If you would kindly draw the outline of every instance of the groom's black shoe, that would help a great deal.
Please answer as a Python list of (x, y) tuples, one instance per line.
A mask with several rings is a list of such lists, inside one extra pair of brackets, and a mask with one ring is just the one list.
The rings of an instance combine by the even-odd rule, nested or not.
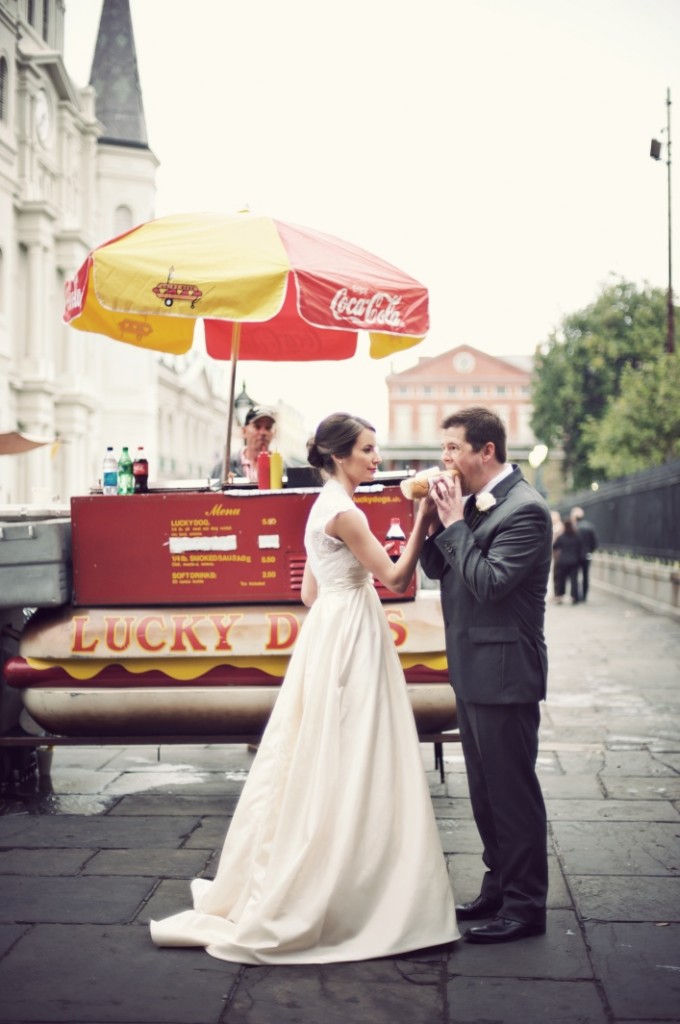
[(457, 919), (460, 921), (471, 920), (494, 916), (500, 910), (502, 902), (501, 898), (493, 899), (480, 895), (472, 901), (455, 906)]
[(486, 925), (470, 928), (464, 934), (464, 938), (468, 943), (485, 944), (511, 942), (531, 936), (544, 934), (546, 930), (545, 919), (540, 918), (533, 922), (520, 922), (501, 917), (495, 917), (493, 921)]

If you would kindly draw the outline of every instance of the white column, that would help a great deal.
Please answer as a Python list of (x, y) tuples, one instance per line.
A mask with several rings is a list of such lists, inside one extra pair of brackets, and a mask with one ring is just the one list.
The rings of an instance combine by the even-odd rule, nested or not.
[(33, 376), (38, 370), (38, 365), (44, 354), (44, 324), (45, 292), (43, 248), (40, 243), (34, 242), (28, 246), (28, 279), (26, 293), (27, 309), (26, 356), (32, 364), (29, 370), (29, 375)]

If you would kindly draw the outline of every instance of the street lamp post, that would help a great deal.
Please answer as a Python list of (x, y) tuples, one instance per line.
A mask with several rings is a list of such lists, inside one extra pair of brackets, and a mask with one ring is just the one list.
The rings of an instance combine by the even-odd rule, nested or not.
[[(675, 348), (674, 312), (672, 278), (672, 227), (671, 204), (671, 120), (670, 116), (671, 102), (670, 90), (668, 87), (666, 102), (667, 109), (666, 142), (668, 230), (668, 279), (667, 302), (667, 332), (666, 351), (670, 353), (674, 352)], [(656, 139), (652, 139), (650, 151), (650, 156), (657, 161), (661, 159), (661, 143)]]
[(246, 417), (255, 404), (246, 391), (245, 382), (243, 382), (242, 391), (234, 401), (234, 410), (238, 424), (241, 428), (245, 426)]

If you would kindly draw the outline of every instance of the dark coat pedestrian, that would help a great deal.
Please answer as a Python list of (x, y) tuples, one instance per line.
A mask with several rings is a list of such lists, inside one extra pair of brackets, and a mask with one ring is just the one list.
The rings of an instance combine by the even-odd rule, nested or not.
[(592, 556), (598, 545), (598, 538), (594, 525), (584, 518), (584, 512), (582, 508), (576, 507), (571, 510), (571, 515), (582, 543), (582, 555), (579, 567), (579, 597), (580, 601), (586, 601), (589, 589), (589, 573)]
[(579, 603), (579, 591), (578, 576), (583, 557), (583, 547), (581, 539), (573, 521), (569, 518), (564, 518), (563, 523), (564, 529), (561, 535), (554, 540), (553, 547), (555, 558), (555, 603), (561, 603), (566, 591), (566, 584), (569, 580), (572, 603)]

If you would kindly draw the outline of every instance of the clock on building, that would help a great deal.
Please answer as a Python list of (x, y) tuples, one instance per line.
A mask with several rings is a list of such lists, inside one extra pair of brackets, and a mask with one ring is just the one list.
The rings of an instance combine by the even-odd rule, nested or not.
[(35, 122), (37, 138), (42, 145), (46, 147), (49, 143), (51, 134), (51, 106), (47, 94), (43, 88), (37, 94), (35, 105)]
[(453, 361), (454, 370), (460, 373), (470, 373), (474, 370), (475, 364), (475, 360), (472, 354), (468, 352), (462, 352), (455, 355)]

